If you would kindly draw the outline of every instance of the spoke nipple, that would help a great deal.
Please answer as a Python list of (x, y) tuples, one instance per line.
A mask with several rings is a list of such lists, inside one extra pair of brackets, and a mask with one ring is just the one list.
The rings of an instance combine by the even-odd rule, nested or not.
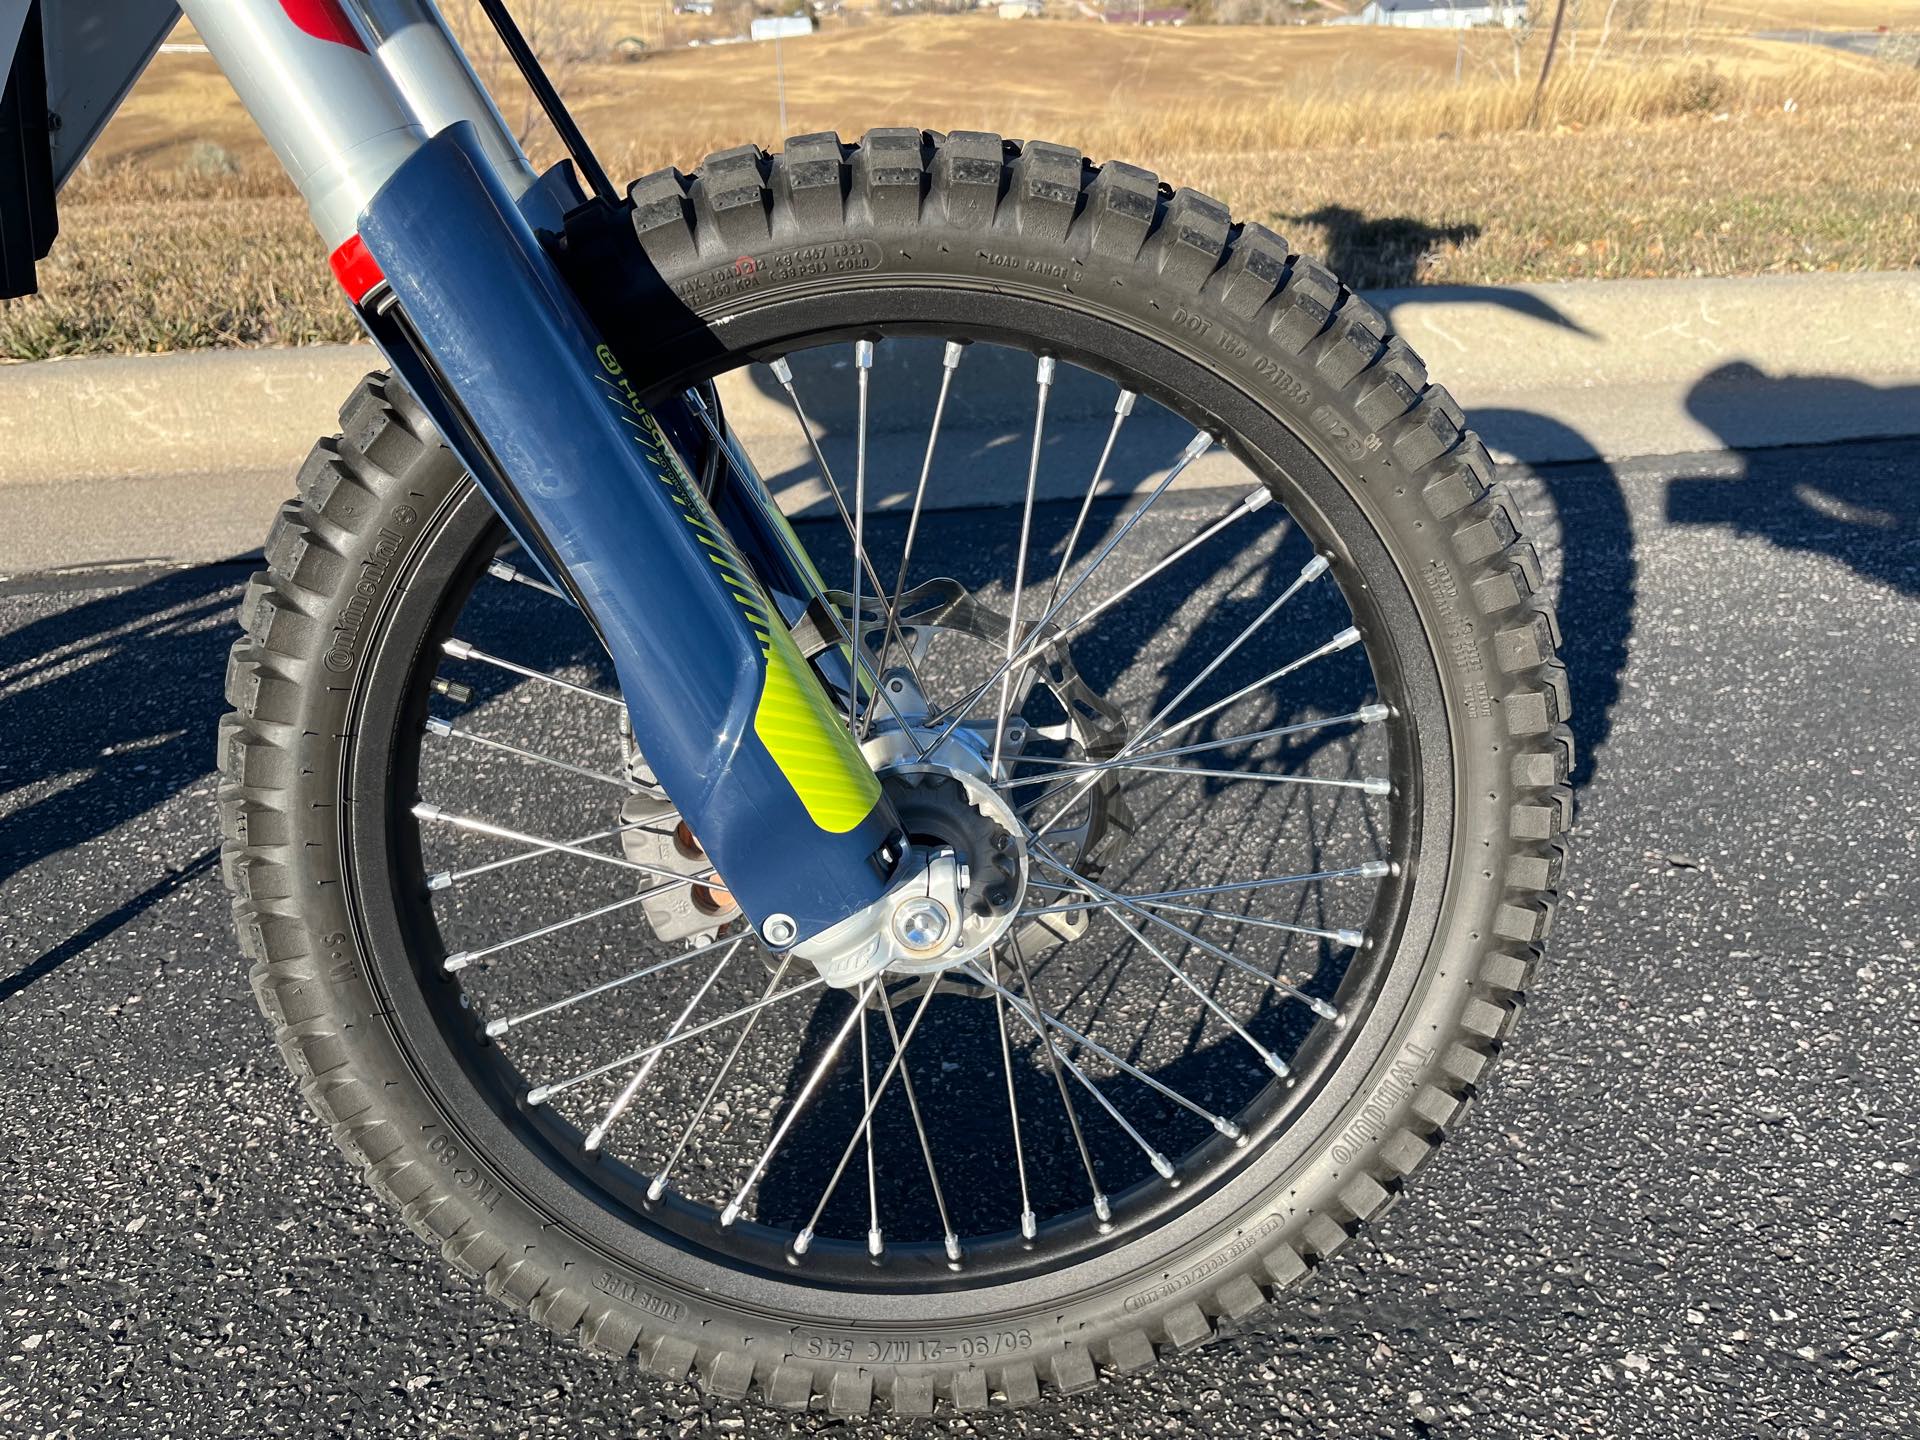
[(489, 562), (488, 573), (496, 578), (510, 581), (516, 577), (518, 572), (515, 566), (497, 558)]
[(649, 1202), (657, 1202), (665, 1192), (667, 1182), (664, 1174), (654, 1176), (647, 1189), (646, 1195)]
[(583, 1142), (583, 1148), (591, 1153), (597, 1153), (605, 1141), (605, 1130), (597, 1125), (585, 1138)]
[(965, 349), (963, 342), (948, 340), (945, 345), (943, 360), (943, 367), (949, 370), (956, 369), (959, 365)]
[(1357, 714), (1362, 723), (1377, 723), (1388, 718), (1391, 713), (1390, 709), (1386, 704), (1372, 703), (1361, 707)]
[(426, 888), (432, 893), (450, 888), (454, 882), (450, 872), (442, 871), (429, 876), (426, 883)]
[(874, 353), (874, 345), (872, 341), (863, 339), (856, 342), (855, 349), (855, 355), (856, 365), (863, 370), (868, 370), (872, 368)]
[(956, 1266), (961, 1262), (961, 1247), (957, 1236), (949, 1232), (945, 1237), (945, 1251), (950, 1263)]
[(1383, 778), (1368, 778), (1363, 783), (1363, 792), (1372, 796), (1389, 796), (1392, 791), (1392, 784), (1390, 780)]
[(472, 656), (474, 649), (470, 642), (454, 637), (450, 637), (442, 642), (442, 650), (452, 658), (461, 659), (467, 659)]
[(1359, 949), (1364, 943), (1365, 937), (1362, 931), (1351, 929), (1342, 929), (1335, 932), (1335, 943), (1349, 949)]
[(1034, 1211), (1030, 1209), (1023, 1210), (1020, 1220), (1020, 1228), (1023, 1238), (1029, 1241), (1035, 1240), (1037, 1233), (1037, 1218)]
[(429, 821), (438, 819), (443, 813), (439, 807), (426, 802), (419, 802), (414, 805), (411, 812), (417, 819)]
[(1393, 873), (1395, 868), (1392, 862), (1382, 860), (1366, 861), (1359, 868), (1359, 873), (1364, 878), (1383, 878)]
[(1107, 1197), (1104, 1193), (1094, 1195), (1093, 1206), (1096, 1216), (1103, 1226), (1110, 1225), (1112, 1217), (1111, 1206)]
[(769, 369), (779, 383), (783, 386), (791, 386), (793, 376), (790, 364), (784, 356), (769, 362)]
[(472, 963), (472, 956), (467, 952), (457, 952), (447, 956), (443, 962), (443, 969), (448, 973), (454, 973), (465, 968)]
[(1054, 380), (1056, 365), (1056, 359), (1051, 356), (1043, 355), (1038, 358), (1036, 377), (1036, 381), (1039, 386), (1044, 387), (1050, 386)]
[(1217, 1118), (1212, 1122), (1217, 1132), (1228, 1138), (1238, 1141), (1243, 1139), (1243, 1131), (1233, 1122), (1224, 1118)]
[(792, 1251), (797, 1256), (804, 1256), (810, 1249), (815, 1233), (812, 1227), (808, 1226), (797, 1233), (792, 1244)]
[(1162, 1154), (1156, 1151), (1151, 1154), (1150, 1161), (1154, 1169), (1164, 1179), (1171, 1181), (1175, 1178), (1174, 1168), (1169, 1160)]
[(1340, 1010), (1322, 999), (1311, 1002), (1311, 1007), (1316, 1015), (1333, 1023), (1338, 1028), (1344, 1028), (1347, 1019)]
[(429, 716), (425, 725), (426, 732), (439, 737), (446, 737), (451, 735), (454, 728), (451, 721), (435, 716)]
[(1115, 414), (1124, 417), (1132, 414), (1137, 398), (1136, 393), (1128, 389), (1122, 388), (1117, 398), (1114, 410)]
[(1303, 567), (1300, 573), (1301, 580), (1310, 581), (1325, 573), (1330, 563), (1324, 555), (1316, 553)]
[(528, 1091), (525, 1098), (528, 1105), (535, 1106), (543, 1104), (550, 1096), (551, 1092), (548, 1086), (536, 1086)]
[(1276, 1055), (1266, 1051), (1263, 1058), (1268, 1069), (1278, 1077), (1284, 1079), (1291, 1075), (1290, 1067)]
[[(511, 1021), (504, 1018), (496, 1018), (488, 1021), (485, 1027), (485, 1032), (488, 1037), (495, 1038), (508, 1032), (511, 1028)], [(590, 1140), (589, 1149), (596, 1142)]]
[(1249, 513), (1257, 511), (1273, 501), (1272, 493), (1263, 486), (1249, 492), (1242, 502), (1243, 509)]
[(1360, 641), (1361, 635), (1357, 627), (1349, 626), (1333, 638), (1328, 647), (1332, 650), (1343, 650)]
[[(1214, 437), (1204, 429), (1197, 432), (1185, 448), (1181, 457), (1182, 462), (1189, 462), (1206, 453), (1215, 443)], [(1263, 488), (1262, 493), (1266, 493)]]
[(739, 1219), (740, 1209), (738, 1201), (728, 1203), (720, 1214), (719, 1223), (724, 1228), (730, 1227)]

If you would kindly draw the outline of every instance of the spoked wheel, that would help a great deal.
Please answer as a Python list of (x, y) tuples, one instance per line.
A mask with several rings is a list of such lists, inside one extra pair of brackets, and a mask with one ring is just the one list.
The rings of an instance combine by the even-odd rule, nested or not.
[[(858, 615), (882, 682), (839, 701), (915, 840), (952, 850), (967, 879), (965, 913), (925, 915), (930, 956), (847, 991), (760, 943), (626, 735), (623, 701), (585, 620), (544, 586), (401, 394), (371, 379), (310, 463), (247, 599), (222, 738), (228, 874), (259, 994), (317, 1109), (409, 1221), (494, 1291), (594, 1346), (782, 1405), (976, 1407), (1137, 1367), (1252, 1309), (1385, 1207), (1475, 1092), (1545, 935), (1568, 813), (1564, 689), (1533, 565), (1454, 410), (1374, 313), (1263, 230), (1230, 226), (1213, 202), (1051, 147), (884, 131), (857, 148), (809, 136), (775, 159), (743, 150), (635, 186), (635, 222), (659, 274), (631, 280), (636, 327), (656, 339), (626, 364), (655, 397), (715, 382), (740, 441), (702, 468), (714, 492), (764, 476), (792, 514), (842, 623)], [(796, 610), (797, 636), (831, 681), (837, 644)]]

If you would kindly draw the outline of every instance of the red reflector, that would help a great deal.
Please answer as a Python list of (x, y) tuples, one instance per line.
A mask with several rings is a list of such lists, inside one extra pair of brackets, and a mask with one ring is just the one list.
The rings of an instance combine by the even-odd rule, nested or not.
[(328, 260), (337, 280), (352, 301), (357, 304), (374, 288), (385, 280), (384, 275), (359, 235), (355, 234), (334, 250)]

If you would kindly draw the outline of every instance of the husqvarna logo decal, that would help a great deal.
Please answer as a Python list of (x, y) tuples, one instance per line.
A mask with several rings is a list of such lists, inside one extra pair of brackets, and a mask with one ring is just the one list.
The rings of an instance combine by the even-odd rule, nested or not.
[(881, 793), (874, 771), (855, 746), (825, 692), (743, 558), (717, 520), (652, 413), (646, 409), (610, 348), (602, 343), (595, 351), (608, 392), (649, 459), (648, 469), (667, 488), (739, 608), (767, 663), (753, 721), (755, 732), (817, 826), (834, 834), (852, 830), (872, 811)]

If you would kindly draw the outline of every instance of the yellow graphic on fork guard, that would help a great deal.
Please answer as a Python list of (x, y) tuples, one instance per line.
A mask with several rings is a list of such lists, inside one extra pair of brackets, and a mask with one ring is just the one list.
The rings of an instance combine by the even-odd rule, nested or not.
[[(636, 441), (649, 451), (656, 471), (724, 580), (761, 648), (766, 664), (754, 716), (755, 732), (815, 824), (833, 834), (849, 832), (869, 816), (881, 795), (879, 783), (778, 614), (715, 518), (651, 413), (641, 406), (628, 381), (608, 380), (614, 399), (635, 421)], [(619, 377), (622, 369), (607, 347), (601, 345), (596, 356), (608, 376)]]

